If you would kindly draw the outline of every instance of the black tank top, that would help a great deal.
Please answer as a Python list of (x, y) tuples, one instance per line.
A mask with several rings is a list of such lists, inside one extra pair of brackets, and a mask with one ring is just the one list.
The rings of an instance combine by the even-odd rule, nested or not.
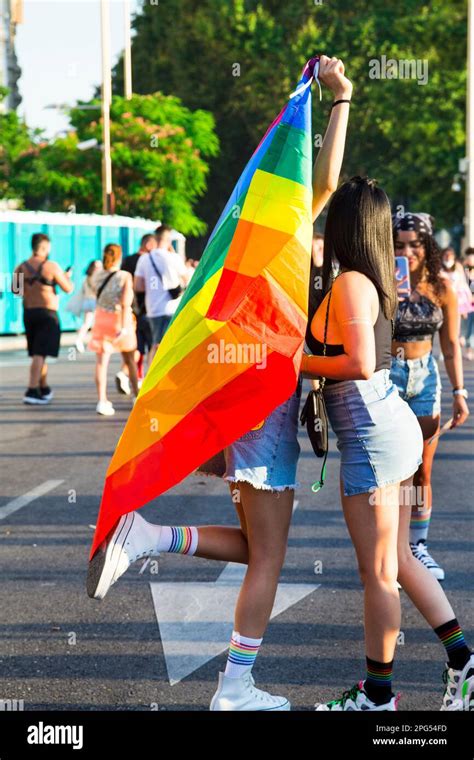
[[(375, 371), (391, 368), (391, 348), (393, 324), (392, 320), (386, 318), (379, 299), (379, 311), (377, 319), (374, 325), (374, 331), (376, 354), (376, 362)], [(311, 331), (311, 319), (308, 323), (306, 335), (306, 342), (312, 354), (319, 356), (323, 355), (324, 344), (315, 338)], [(326, 356), (337, 356), (344, 353), (344, 346), (341, 344), (330, 344), (326, 343)], [(332, 384), (342, 381), (328, 378), (325, 384)]]

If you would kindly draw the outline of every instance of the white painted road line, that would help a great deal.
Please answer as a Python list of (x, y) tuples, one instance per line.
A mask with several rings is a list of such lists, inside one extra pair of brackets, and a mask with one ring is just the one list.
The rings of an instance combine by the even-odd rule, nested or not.
[[(238, 563), (228, 563), (215, 582), (151, 582), (150, 587), (170, 684), (174, 685), (223, 652), (227, 650), (232, 629), (235, 606), (241, 583), (246, 571), (246, 565)], [(321, 584), (309, 584), (279, 583), (271, 618), (278, 616), (319, 588)]]
[(0, 520), (4, 519), (15, 512), (54, 489), (64, 482), (64, 480), (48, 480), (33, 489), (25, 494), (16, 498), (0, 508)]

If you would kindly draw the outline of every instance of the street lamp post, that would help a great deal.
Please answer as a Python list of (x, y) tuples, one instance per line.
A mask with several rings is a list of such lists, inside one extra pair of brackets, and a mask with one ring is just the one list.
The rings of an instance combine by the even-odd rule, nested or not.
[(465, 213), (465, 242), (467, 247), (474, 247), (474, 132), (474, 12), (472, 0), (468, 0), (468, 46), (467, 69), (467, 97), (466, 140), (466, 177), (465, 198), (466, 202)]
[(103, 141), (102, 169), (103, 214), (114, 214), (114, 200), (112, 186), (112, 173), (111, 150), (110, 127), (110, 109), (112, 93), (111, 76), (110, 41), (110, 11), (109, 0), (101, 0), (101, 37), (102, 59), (102, 119)]

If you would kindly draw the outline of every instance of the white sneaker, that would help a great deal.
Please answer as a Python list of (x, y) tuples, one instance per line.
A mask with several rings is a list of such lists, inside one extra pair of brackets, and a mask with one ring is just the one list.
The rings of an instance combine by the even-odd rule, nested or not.
[(106, 416), (112, 416), (115, 414), (115, 410), (110, 401), (98, 401), (96, 408), (96, 412), (101, 415)]
[(89, 562), (87, 581), (87, 592), (90, 598), (103, 599), (112, 585), (117, 581), (136, 560), (144, 557), (159, 556), (159, 553), (155, 550), (156, 542), (156, 535), (151, 536), (148, 528), (150, 524), (135, 511), (121, 517), (109, 540), (105, 540)]
[(454, 670), (447, 665), (443, 677), (446, 687), (440, 711), (474, 711), (474, 654), (472, 654), (470, 659), (462, 670)]
[(247, 672), (241, 678), (230, 678), (220, 671), (217, 691), (210, 702), (210, 711), (289, 711), (291, 706), (286, 698), (272, 695), (255, 687), (251, 672)]
[(388, 702), (378, 705), (370, 700), (363, 688), (363, 681), (361, 681), (349, 690), (344, 692), (341, 698), (325, 703), (315, 704), (316, 711), (397, 711), (400, 694), (393, 696)]
[(75, 342), (75, 346), (78, 352), (80, 353), (84, 353), (85, 351), (85, 346), (83, 341), (79, 338), (77, 338)]
[(126, 395), (130, 395), (131, 391), (130, 381), (128, 376), (121, 370), (115, 376), (116, 387), (119, 393)]
[(437, 580), (441, 581), (445, 579), (445, 574), (444, 570), (433, 558), (428, 551), (426, 543), (422, 538), (416, 543), (410, 543), (410, 546), (413, 556), (421, 562), (432, 574)]

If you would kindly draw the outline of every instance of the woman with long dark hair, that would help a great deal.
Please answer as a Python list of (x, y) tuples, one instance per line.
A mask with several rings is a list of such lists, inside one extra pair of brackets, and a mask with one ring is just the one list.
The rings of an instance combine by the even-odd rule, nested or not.
[[(364, 589), (364, 611), (367, 676), (340, 698), (318, 706), (317, 710), (370, 711), (396, 710), (398, 701), (391, 688), (394, 655), (401, 617), (397, 579), (444, 643), (448, 654), (447, 687), (443, 704), (445, 709), (468, 709), (462, 689), (468, 694), (474, 692), (474, 660), (442, 589), (426, 568), (414, 558), (409, 549), (408, 532), (413, 477), (422, 461), (423, 439), (416, 418), (390, 378), (392, 326), (397, 307), (390, 205), (385, 192), (371, 179), (354, 177), (336, 191), (330, 204), (325, 231), (323, 275), (323, 299), (311, 321), (307, 342), (314, 355), (303, 356), (302, 372), (310, 378), (326, 378), (323, 392), (329, 419), (341, 454), (341, 498), (345, 520), (355, 548)], [(337, 276), (333, 276), (335, 262), (339, 268)]]
[(397, 312), (392, 347), (391, 377), (401, 396), (408, 404), (416, 416), (422, 431), (424, 442), (422, 462), (414, 477), (416, 500), (414, 501), (410, 529), (410, 544), (414, 556), (423, 563), (438, 580), (444, 580), (445, 572), (428, 552), (427, 540), (432, 508), (431, 472), (439, 438), (431, 439), (440, 431), (441, 383), (437, 363), (432, 352), (434, 335), (438, 332), (446, 370), (453, 389), (452, 427), (462, 425), (468, 417), (467, 394), (463, 381), (462, 353), (459, 338), (459, 324), (458, 303), (454, 288), (442, 271), (442, 254), (433, 235), (433, 218), (426, 213), (406, 213), (393, 216), (393, 228), (395, 255), (408, 257), (411, 294), (400, 302)]

